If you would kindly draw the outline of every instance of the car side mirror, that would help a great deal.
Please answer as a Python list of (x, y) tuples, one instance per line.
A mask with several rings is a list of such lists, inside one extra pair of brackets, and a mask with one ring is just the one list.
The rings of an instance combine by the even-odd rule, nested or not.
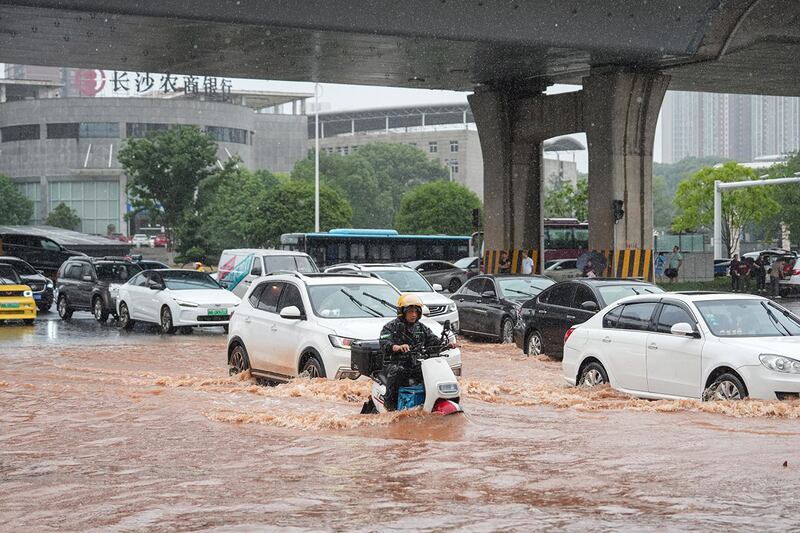
[(442, 285), (438, 284), (433, 284), (432, 287), (434, 291), (438, 292), (443, 291), (443, 289)]
[(294, 319), (298, 320), (304, 318), (301, 312), (297, 306), (288, 306), (281, 309), (280, 313), (280, 317), (286, 319)]
[(588, 311), (595, 312), (599, 310), (599, 307), (597, 303), (593, 301), (585, 301), (581, 303), (581, 308), (584, 310)]
[(164, 289), (164, 286), (159, 284), (152, 284), (148, 286), (150, 289), (155, 291), (159, 291)]
[(481, 293), (481, 297), (483, 298), (492, 299), (496, 298), (496, 293), (493, 291), (485, 291)]
[(93, 281), (92, 276), (88, 275), (85, 275), (83, 276), (82, 277), (82, 281), (89, 282)]
[(688, 323), (684, 322), (680, 322), (673, 325), (670, 330), (670, 333), (674, 335), (694, 337), (699, 337), (692, 326)]

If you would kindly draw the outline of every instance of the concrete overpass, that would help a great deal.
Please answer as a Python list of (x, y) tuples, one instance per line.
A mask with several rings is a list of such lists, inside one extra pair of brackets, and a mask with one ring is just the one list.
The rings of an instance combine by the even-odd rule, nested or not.
[[(511, 0), (310, 0), (302, 1), (211, 0), (140, 2), (88, 0), (5, 0), (0, 7), (0, 61), (50, 65), (429, 88), (476, 90), (470, 101), (484, 151), (486, 202), (486, 237), (491, 246), (504, 249), (537, 248), (541, 242), (541, 165), (543, 141), (553, 136), (585, 130), (589, 147), (591, 248), (611, 249), (616, 235), (617, 246), (649, 250), (652, 231), (651, 166), (655, 123), (666, 88), (800, 96), (800, 69), (795, 68), (800, 52), (800, 3), (795, 0)], [(556, 82), (581, 84), (583, 90), (565, 95), (543, 96), (542, 90)], [(625, 215), (617, 225), (612, 218), (611, 200), (625, 201)]]

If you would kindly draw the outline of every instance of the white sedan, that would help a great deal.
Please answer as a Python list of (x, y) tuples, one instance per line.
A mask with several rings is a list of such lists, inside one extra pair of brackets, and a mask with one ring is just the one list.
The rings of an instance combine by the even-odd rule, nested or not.
[(133, 277), (118, 289), (117, 306), (120, 326), (129, 331), (137, 321), (159, 324), (163, 333), (174, 333), (178, 327), (211, 326), (222, 326), (226, 331), (231, 314), (240, 301), (236, 295), (224, 289), (204, 272), (175, 269), (146, 270)]
[(614, 389), (639, 397), (663, 399), (692, 398), (705, 400), (754, 398), (772, 400), (789, 400), (800, 398), (800, 318), (768, 299), (751, 295), (703, 293), (667, 293), (658, 295), (635, 296), (621, 300), (607, 307), (586, 322), (569, 330), (566, 335), (562, 366), (565, 379), (572, 385), (593, 386), (609, 382)]

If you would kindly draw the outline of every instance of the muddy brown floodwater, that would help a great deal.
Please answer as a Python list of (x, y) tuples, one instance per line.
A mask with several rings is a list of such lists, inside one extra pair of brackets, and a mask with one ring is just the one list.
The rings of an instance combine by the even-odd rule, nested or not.
[(109, 327), (93, 331), (87, 320), (73, 330), (55, 322), (21, 335), (0, 330), (0, 529), (14, 531), (83, 530), (240, 530), (291, 528), (302, 530), (411, 530), (658, 529), (800, 529), (800, 405), (774, 402), (710, 403), (636, 400), (607, 389), (591, 391), (569, 388), (561, 381), (560, 364), (543, 358), (524, 358), (516, 347), (466, 342), (464, 346), (464, 415), (442, 417), (410, 412), (388, 415), (358, 415), (369, 388), (368, 381), (301, 380), (275, 387), (259, 387), (249, 376), (228, 377), (224, 359), (225, 340), (221, 333), (161, 337), (149, 332), (127, 335)]

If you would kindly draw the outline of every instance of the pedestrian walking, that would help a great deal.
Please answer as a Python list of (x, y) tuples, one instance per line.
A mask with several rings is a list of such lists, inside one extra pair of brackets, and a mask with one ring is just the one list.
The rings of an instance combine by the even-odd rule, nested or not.
[(523, 257), (522, 261), (521, 272), (524, 275), (532, 275), (534, 266), (532, 258), (530, 258), (527, 250), (523, 250), (522, 253)]
[(770, 272), (771, 296), (774, 298), (781, 298), (780, 293), (780, 280), (783, 279), (783, 271), (785, 264), (784, 257), (778, 257), (772, 264)]
[(501, 251), (499, 261), (499, 266), (498, 264), (500, 274), (511, 274), (511, 261), (507, 252), (505, 251)]
[(749, 292), (749, 285), (751, 266), (754, 261), (750, 258), (746, 258), (740, 261), (739, 272), (739, 279), (740, 287), (739, 285), (740, 292)]
[(663, 282), (665, 268), (667, 263), (667, 258), (665, 252), (659, 252), (656, 258), (654, 266), (654, 271), (656, 278), (658, 282)]
[(673, 251), (668, 261), (668, 267), (665, 271), (665, 275), (669, 278), (672, 283), (678, 282), (679, 272), (683, 262), (683, 258), (678, 246), (674, 246)]
[(755, 289), (757, 293), (762, 293), (766, 291), (766, 269), (764, 261), (762, 256), (759, 256), (753, 263), (752, 275), (755, 279)]
[(731, 280), (731, 291), (735, 293), (740, 291), (740, 262), (738, 258), (738, 254), (734, 254), (731, 260), (729, 268), (729, 273)]

